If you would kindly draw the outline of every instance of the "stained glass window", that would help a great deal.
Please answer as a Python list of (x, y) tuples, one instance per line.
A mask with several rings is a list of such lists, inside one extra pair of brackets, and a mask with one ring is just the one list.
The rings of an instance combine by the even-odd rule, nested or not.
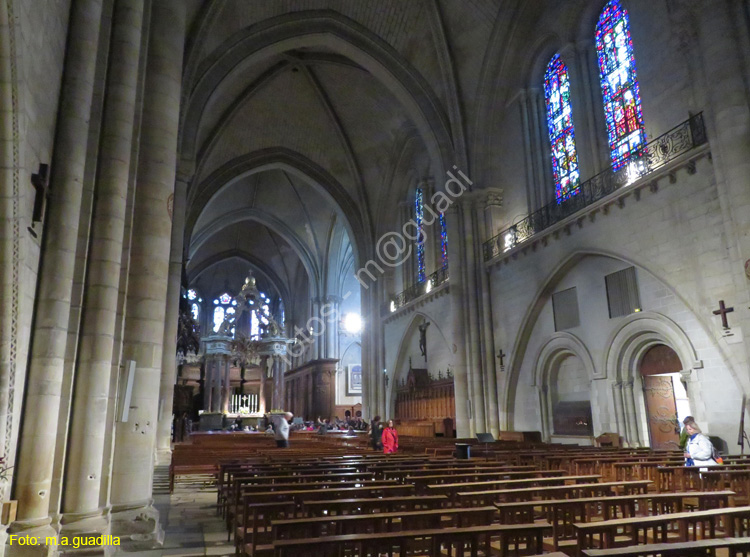
[(613, 166), (617, 170), (632, 158), (638, 158), (643, 154), (646, 141), (636, 69), (627, 11), (621, 7), (618, 0), (610, 0), (602, 11), (596, 29), (596, 43), (608, 136)]
[(415, 198), (415, 212), (417, 228), (417, 243), (416, 247), (417, 269), (417, 282), (424, 282), (426, 278), (425, 269), (425, 250), (424, 252), (425, 237), (423, 223), (424, 210), (423, 201), (423, 191), (421, 188), (417, 188)]
[(570, 83), (567, 68), (557, 53), (548, 64), (544, 78), (545, 102), (546, 100), (548, 130), (551, 147), (551, 153), (556, 201), (561, 202), (578, 193), (576, 189), (579, 183), (579, 174), (570, 97)]
[(224, 320), (224, 308), (219, 305), (214, 309), (213, 320), (214, 325), (213, 330), (214, 332), (218, 332)]
[(445, 267), (448, 263), (448, 245), (447, 226), (445, 217), (444, 213), (440, 213), (439, 217), (440, 229), (441, 251), (442, 266)]
[(260, 295), (261, 298), (259, 306), (256, 311), (252, 311), (250, 318), (250, 337), (253, 339), (259, 339), (261, 335), (263, 326), (268, 325), (269, 321), (264, 315), (269, 313), (269, 308), (268, 303), (269, 299), (267, 295), (261, 292)]
[(223, 293), (219, 298), (220, 303), (223, 304), (228, 304), (232, 301), (232, 297), (227, 293)]
[(197, 297), (197, 292), (193, 289), (189, 289), (187, 293), (187, 296), (188, 300), (192, 301), (196, 299)]
[(191, 310), (192, 316), (195, 321), (199, 321), (200, 312), (200, 308), (198, 304), (194, 302), (191, 306)]

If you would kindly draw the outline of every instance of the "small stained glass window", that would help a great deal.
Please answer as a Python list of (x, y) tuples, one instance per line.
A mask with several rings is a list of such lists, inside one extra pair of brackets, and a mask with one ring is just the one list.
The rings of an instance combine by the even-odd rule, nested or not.
[(218, 332), (224, 320), (224, 308), (220, 305), (214, 308), (213, 321), (214, 325), (213, 330), (214, 332)]
[(444, 213), (440, 213), (439, 217), (440, 229), (441, 251), (442, 266), (445, 267), (448, 263), (448, 244), (447, 225)]
[(422, 188), (417, 188), (415, 198), (415, 212), (417, 228), (416, 254), (417, 264), (417, 282), (424, 282), (426, 278), (425, 267), (425, 235), (423, 223), (424, 209), (424, 196)]

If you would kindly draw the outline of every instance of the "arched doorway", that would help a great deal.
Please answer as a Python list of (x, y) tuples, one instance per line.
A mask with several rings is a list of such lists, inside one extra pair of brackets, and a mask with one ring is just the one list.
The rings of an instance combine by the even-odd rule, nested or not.
[(668, 346), (663, 344), (656, 344), (647, 350), (644, 354), (639, 365), (639, 372), (642, 378), (650, 441), (650, 446), (654, 449), (675, 449), (679, 448), (680, 423), (690, 412), (687, 393), (679, 372), (684, 368), (676, 352)]

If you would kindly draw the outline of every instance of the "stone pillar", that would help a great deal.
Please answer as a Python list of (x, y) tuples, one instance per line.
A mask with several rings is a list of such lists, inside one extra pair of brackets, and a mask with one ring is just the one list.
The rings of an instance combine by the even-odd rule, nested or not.
[(180, 0), (160, 0), (151, 4), (151, 26), (143, 108), (143, 127), (141, 135), (127, 299), (127, 312), (124, 329), (124, 352), (137, 362), (136, 375), (132, 392), (132, 407), (129, 423), (117, 423), (111, 496), (112, 504), (112, 534), (124, 538), (123, 549), (139, 549), (153, 543), (161, 543), (163, 536), (157, 511), (152, 507), (152, 483), (168, 282), (171, 226), (167, 209), (169, 197), (174, 195), (183, 55), (185, 36), (186, 5)]
[[(401, 292), (416, 282), (415, 259), (414, 251), (412, 248), (412, 255), (406, 258), (399, 266), (401, 278), (401, 283), (396, 293)], [(412, 219), (413, 205), (412, 201), (403, 201), (398, 204), (400, 219), (400, 225), (399, 230), (403, 230), (403, 226)], [(398, 285), (398, 279), (394, 282)], [(411, 240), (405, 240), (411, 242)]]
[(625, 405), (626, 417), (629, 432), (628, 441), (631, 446), (641, 446), (638, 429), (637, 418), (633, 388), (634, 382), (632, 378), (630, 380), (623, 382), (623, 396)]
[(210, 360), (211, 380), (211, 399), (210, 412), (219, 412), (221, 405), (221, 391), (222, 377), (219, 358), (219, 355), (212, 355)]
[(221, 370), (223, 377), (222, 394), (221, 411), (225, 413), (229, 412), (229, 404), (232, 391), (231, 389), (230, 374), (230, 361), (229, 356), (224, 356), (220, 359)]
[(207, 355), (205, 356), (201, 368), (201, 386), (203, 393), (203, 410), (206, 412), (210, 411), (211, 405), (211, 391), (212, 387), (211, 380), (211, 374), (210, 361)]
[(453, 372), (454, 380), (456, 415), (456, 433), (459, 438), (474, 436), (475, 432), (473, 425), (473, 405), (469, 400), (470, 394), (468, 377), (467, 352), (464, 332), (464, 309), (467, 296), (461, 270), (464, 266), (462, 229), (463, 225), (462, 211), (455, 202), (446, 212), (446, 219), (449, 236), (449, 261), (451, 266), (450, 285), (451, 319), (453, 332), (451, 350), (455, 358)]
[(339, 358), (338, 349), (339, 323), (343, 317), (340, 313), (340, 297), (333, 295), (326, 296), (326, 304), (323, 309), (324, 317), (326, 323), (325, 336), (325, 358)]
[(268, 360), (269, 356), (263, 355), (260, 359), (260, 373), (259, 396), (259, 413), (264, 414), (266, 413), (267, 404), (266, 403), (266, 382), (268, 370)]
[[(746, 94), (746, 64), (736, 36), (746, 32), (742, 9), (733, 2), (719, 2), (708, 11), (702, 2), (690, 2), (699, 31), (698, 56), (702, 56), (702, 65), (709, 102), (706, 119), (714, 164), (712, 168), (716, 175), (716, 184), (725, 224), (723, 229), (727, 237), (727, 248), (733, 259), (731, 281), (739, 299), (735, 306), (744, 303), (746, 307), (750, 288), (750, 267), (746, 267), (750, 258), (750, 188), (747, 183), (750, 172), (750, 108)], [(746, 373), (747, 366), (742, 364), (750, 361), (750, 342), (733, 345), (737, 373)], [(750, 332), (750, 313), (743, 311), (732, 314), (733, 326), (743, 330), (746, 337)]]
[(160, 399), (161, 409), (157, 429), (157, 452), (160, 460), (166, 460), (171, 454), (171, 428), (173, 410), (175, 375), (177, 367), (176, 354), (176, 344), (181, 286), (183, 247), (183, 237), (185, 220), (187, 181), (186, 175), (181, 175), (176, 182), (173, 203), (171, 240), (167, 294), (166, 316), (164, 330), (164, 349), (162, 357), (162, 367), (160, 387)]
[(32, 333), (32, 342), (24, 405), (29, 410), (23, 422), (20, 450), (15, 471), (15, 495), (18, 500), (17, 521), (10, 527), (10, 532), (42, 536), (55, 536), (55, 532), (50, 526), (50, 495), (68, 330), (82, 197), (87, 142), (102, 12), (102, 0), (81, 0), (72, 4), (54, 157), (51, 169), (51, 179), (55, 186), (50, 195), (47, 226), (43, 238), (44, 245), (37, 299), (37, 315)]
[(628, 437), (623, 404), (622, 382), (619, 381), (612, 384), (613, 400), (617, 424), (617, 432), (627, 441)]
[(538, 385), (537, 388), (540, 413), (542, 441), (549, 442), (552, 432), (550, 426), (548, 396), (548, 389), (546, 385)]
[[(455, 200), (454, 205), (458, 207), (460, 228), (456, 237), (461, 259), (458, 266), (452, 265), (451, 282), (451, 300), (460, 306), (462, 325), (456, 329), (463, 338), (465, 363), (468, 383), (468, 393), (471, 400), (472, 420), (471, 437), (477, 432), (486, 432), (488, 425), (486, 419), (488, 412), (489, 397), (485, 395), (487, 376), (487, 363), (483, 358), (480, 349), (482, 329), (482, 314), (485, 308), (480, 308), (481, 293), (477, 288), (477, 274), (485, 271), (481, 266), (481, 234), (479, 230), (475, 204), (476, 194), (463, 192), (464, 197)], [(462, 294), (461, 301), (453, 297), (453, 285), (456, 278), (460, 281)], [(460, 194), (459, 186), (467, 187), (457, 178), (451, 178), (450, 190)]]
[(482, 191), (485, 193), (484, 214), (484, 218), (485, 236), (484, 241), (488, 240), (498, 234), (505, 224), (511, 224), (503, 221), (502, 207), (503, 195), (503, 190), (498, 188), (488, 188)]
[(144, 19), (143, 0), (124, 0), (116, 4), (113, 20), (111, 63), (109, 70), (101, 139), (102, 143), (95, 199), (81, 337), (75, 381), (61, 524), (61, 533), (66, 535), (106, 533), (109, 518), (107, 514), (107, 480), (102, 477), (105, 453), (109, 453), (104, 443), (109, 431), (108, 409), (117, 323), (128, 190), (133, 144), (133, 134), (139, 74), (141, 36)]
[(284, 402), (284, 379), (281, 358), (276, 355), (272, 355), (272, 371), (273, 389), (271, 407), (272, 410), (283, 410)]

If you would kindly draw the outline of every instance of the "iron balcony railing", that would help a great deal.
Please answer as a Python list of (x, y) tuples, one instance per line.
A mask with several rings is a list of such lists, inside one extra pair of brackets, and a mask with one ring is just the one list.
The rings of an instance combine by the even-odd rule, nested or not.
[(705, 143), (707, 139), (702, 111), (661, 136), (649, 142), (638, 156), (633, 157), (616, 171), (610, 168), (582, 183), (572, 191), (567, 199), (553, 202), (532, 213), (484, 243), (484, 260), (487, 261), (514, 248), (534, 235), (559, 222), (625, 186), (630, 184), (663, 166), (685, 153)]
[(423, 281), (412, 285), (392, 298), (390, 306), (390, 311), (394, 311), (414, 300), (428, 293), (433, 289), (449, 280), (449, 269), (447, 264), (431, 274)]

